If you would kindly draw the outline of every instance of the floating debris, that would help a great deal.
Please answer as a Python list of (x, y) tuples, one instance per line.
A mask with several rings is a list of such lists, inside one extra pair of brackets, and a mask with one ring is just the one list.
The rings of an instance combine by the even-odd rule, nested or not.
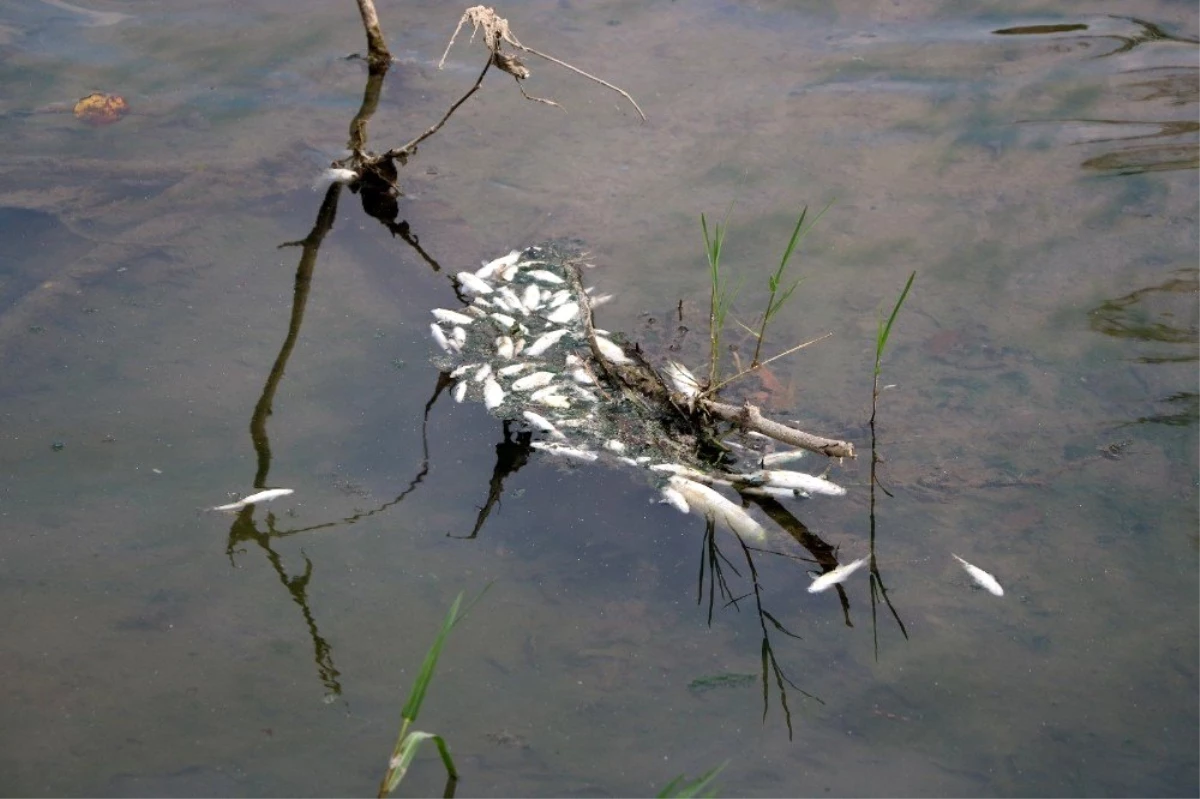
[(955, 554), (951, 553), (954, 558), (960, 562), (963, 567), (978, 585), (997, 597), (1002, 597), (1004, 594), (1004, 590), (994, 576), (980, 568), (973, 565)]
[(249, 505), (261, 502), (266, 502), (295, 493), (293, 489), (268, 489), (250, 495), (242, 499), (232, 503), (211, 508), (212, 511), (238, 511)]
[(819, 593), (832, 586), (843, 582), (867, 562), (867, 558), (861, 558), (838, 567), (817, 577), (807, 589), (809, 593)]
[[(525, 425), (543, 440), (534, 440), (530, 446), (555, 456), (587, 462), (604, 461), (645, 469), (662, 492), (662, 501), (683, 512), (706, 516), (747, 541), (762, 542), (767, 536), (762, 524), (721, 491), (763, 495), (781, 499), (813, 495), (842, 496), (846, 490), (820, 477), (773, 469), (739, 472), (719, 459), (721, 447), (714, 442), (754, 427), (701, 415), (700, 404), (710, 402), (699, 379), (683, 364), (670, 360), (658, 374), (640, 351), (592, 324), (592, 310), (597, 302), (582, 285), (578, 251), (551, 244), (510, 252), (473, 272), (459, 272), (456, 278), (467, 301), (462, 309), (435, 309), (432, 335), (442, 351), (433, 362), (455, 381), (454, 399), (479, 398), (498, 417)], [(774, 466), (796, 456), (792, 454), (763, 461), (772, 438), (740, 436), (745, 464)], [(853, 447), (843, 442), (831, 442), (845, 447), (838, 454), (853, 455)], [(716, 425), (730, 424), (716, 436)], [(463, 388), (469, 381), (483, 390)]]

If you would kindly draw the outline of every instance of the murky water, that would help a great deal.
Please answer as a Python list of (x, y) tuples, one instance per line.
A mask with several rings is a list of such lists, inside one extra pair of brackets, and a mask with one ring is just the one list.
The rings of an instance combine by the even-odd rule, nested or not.
[[(418, 726), (445, 734), (463, 774), (459, 795), (642, 795), (728, 760), (720, 790), (736, 794), (1193, 795), (1199, 790), (1197, 718), (1197, 13), (1191, 3), (1090, 3), (1066, 16), (1045, 4), (518, 3), (502, 8), (520, 39), (627, 88), (649, 115), (644, 125), (618, 95), (537, 61), (526, 89), (564, 108), (527, 103), (506, 76), (495, 75), (409, 163), (400, 209), (412, 244), (366, 216), (346, 191), (314, 260), (297, 244), (318, 226), (324, 195), (308, 187), (339, 147), (363, 94), (362, 37), (353, 3), (206, 3), (186, 11), (107, 1), (93, 16), (40, 0), (0, 10), (0, 128), (8, 152), (0, 171), (0, 627), (0, 785), (6, 794), (352, 794), (376, 789), (414, 672), (455, 593), (494, 585), (450, 641)], [(732, 209), (726, 262), (748, 281), (734, 313), (751, 320), (799, 208), (834, 201), (800, 254), (804, 282), (769, 337), (772, 352), (828, 332), (833, 337), (782, 361), (743, 391), (814, 432), (850, 438), (866, 451), (876, 315), (919, 272), (885, 357), (879, 420), (882, 492), (875, 495), (875, 550), (890, 606), (876, 602), (862, 573), (837, 593), (807, 594), (808, 563), (757, 556), (762, 608), (801, 640), (763, 622), (753, 598), (709, 612), (703, 524), (660, 505), (640, 475), (533, 458), (500, 481), (494, 464), (524, 457), (482, 408), (436, 399), (427, 309), (455, 302), (446, 274), (544, 237), (579, 236), (592, 247), (595, 282), (618, 295), (599, 322), (662, 342), (680, 299), (699, 340), (707, 288), (698, 218)], [(398, 63), (370, 127), (373, 146), (398, 146), (425, 129), (471, 84), (482, 50), (456, 49), (445, 72), (434, 69), (458, 13), (438, 2), (380, 9)], [(762, 510), (807, 543), (858, 558), (870, 545), (868, 457), (833, 469), (851, 496)], [(77, 123), (69, 109), (92, 90), (123, 94), (133, 113), (105, 128)], [(197, 512), (260, 485), (295, 488), (295, 496), (238, 516)], [(400, 793), (443, 790), (433, 751), (420, 756)], [(995, 573), (1008, 591), (1000, 600), (972, 587), (951, 551)], [(732, 593), (752, 591), (744, 561), (730, 540), (719, 538)], [(764, 636), (789, 683), (769, 677), (765, 716), (760, 674)], [(502, 498), (467, 541), (492, 490)], [(802, 552), (779, 527), (779, 547)]]

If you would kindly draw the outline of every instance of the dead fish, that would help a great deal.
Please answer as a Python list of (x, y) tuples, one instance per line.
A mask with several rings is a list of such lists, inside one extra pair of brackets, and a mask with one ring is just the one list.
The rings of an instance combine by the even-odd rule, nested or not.
[(492, 318), (501, 324), (503, 330), (511, 330), (516, 324), (516, 320), (512, 317), (498, 312), (491, 313)]
[(963, 567), (978, 585), (982, 587), (995, 596), (1000, 597), (1004, 596), (1004, 590), (995, 577), (986, 571), (971, 564), (955, 554), (951, 553), (954, 558), (960, 562)]
[(431, 333), (435, 341), (445, 352), (449, 353), (454, 351), (444, 332), (435, 322), (430, 324)]
[(817, 577), (806, 590), (810, 593), (818, 593), (844, 581), (867, 562), (867, 558), (862, 558), (838, 567)]
[(268, 489), (250, 495), (236, 502), (211, 508), (212, 511), (235, 511), (240, 510), (248, 505), (270, 501), (280, 497), (290, 495), (294, 493), (294, 489)]
[(476, 372), (473, 378), (475, 382), (482, 382), (490, 376), (492, 369), (490, 364), (482, 364)]
[(493, 378), (489, 377), (485, 381), (483, 387), (485, 407), (489, 410), (494, 410), (504, 403), (505, 393), (498, 383)]
[(529, 270), (526, 274), (539, 281), (551, 284), (562, 284), (565, 279), (553, 273), (546, 270)]
[(513, 310), (523, 315), (528, 315), (528, 310), (524, 305), (521, 300), (512, 289), (506, 286), (502, 286), (498, 291), (501, 296)]
[(513, 340), (507, 336), (500, 336), (495, 341), (498, 356), (506, 359), (510, 359), (514, 356), (515, 352)]
[(765, 485), (796, 490), (809, 494), (819, 494), (829, 496), (841, 496), (846, 494), (846, 489), (822, 478), (798, 472), (779, 470), (762, 470), (746, 477), (744, 481), (753, 486), (760, 486)]
[(597, 460), (598, 454), (591, 451), (574, 448), (551, 442), (534, 441), (529, 444), (533, 448), (545, 451), (553, 454), (589, 462)]
[(756, 542), (766, 541), (766, 530), (744, 510), (720, 494), (709, 487), (677, 475), (668, 478), (669, 486), (681, 494), (691, 508), (700, 511), (707, 517), (715, 521), (721, 521), (738, 536)]
[(546, 317), (547, 321), (556, 324), (565, 324), (575, 319), (579, 313), (579, 304), (572, 302), (561, 305)]
[[(662, 498), (659, 503), (668, 504), (686, 515), (690, 510), (687, 502), (683, 495), (673, 488), (665, 487), (662, 491)], [(637, 462), (630, 459), (631, 464)]]
[(763, 456), (761, 460), (761, 467), (765, 469), (771, 468), (801, 459), (807, 455), (806, 451), (798, 449), (788, 451), (772, 453)]
[(456, 402), (461, 403), (464, 401), (468, 386), (467, 382), (463, 381), (458, 383), (457, 383), (453, 391), (453, 397)]
[(535, 285), (531, 284), (526, 287), (522, 297), (522, 303), (529, 311), (537, 310), (541, 303), (541, 297), (539, 288)]
[(491, 286), (484, 280), (472, 273), (466, 271), (457, 273), (456, 277), (465, 292), (469, 294), (490, 294), (493, 290)]
[(548, 349), (558, 343), (561, 338), (568, 333), (568, 329), (562, 328), (542, 335), (533, 342), (528, 348), (525, 353), (527, 357), (537, 357), (541, 355)]
[(551, 383), (555, 377), (555, 373), (542, 371), (533, 373), (514, 381), (511, 387), (514, 391), (530, 391), (536, 389), (543, 388)]
[(449, 342), (456, 351), (461, 351), (462, 348), (466, 343), (467, 336), (464, 328), (456, 326), (452, 330)]
[(549, 302), (549, 308), (556, 308), (569, 300), (571, 296), (571, 292), (565, 289), (564, 289), (554, 293)]
[(517, 363), (498, 369), (497, 374), (504, 377), (508, 377), (516, 374), (526, 369), (534, 366), (534, 364), (528, 363)]
[(607, 360), (615, 364), (622, 364), (629, 363), (630, 359), (625, 354), (623, 350), (613, 342), (601, 336), (597, 335), (595, 338), (596, 343), (601, 355)]
[(689, 399), (697, 397), (701, 394), (701, 388), (697, 379), (691, 371), (681, 364), (675, 361), (667, 361), (664, 371), (675, 389)]
[(532, 411), (523, 411), (523, 416), (530, 425), (536, 429), (550, 434), (558, 438), (565, 438), (565, 435), (560, 432), (548, 419)]
[(468, 371), (479, 366), (479, 364), (472, 363), (470, 364), (465, 364), (461, 365), (450, 372), (449, 376), (456, 379), (459, 378)]
[(513, 250), (509, 254), (493, 260), (485, 265), (474, 273), (478, 278), (487, 279), (492, 277), (499, 271), (510, 267), (516, 264), (521, 256), (519, 251)]
[(462, 313), (446, 309), (436, 308), (431, 310), (436, 319), (441, 322), (449, 324), (464, 325), (469, 325), (473, 323), (474, 317)]

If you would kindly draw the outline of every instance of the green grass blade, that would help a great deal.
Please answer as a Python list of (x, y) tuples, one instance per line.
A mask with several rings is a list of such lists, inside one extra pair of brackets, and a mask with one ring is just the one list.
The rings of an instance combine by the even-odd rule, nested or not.
[(457, 780), (458, 774), (444, 741), (439, 735), (418, 731), (412, 731), (404, 740), (398, 752), (391, 760), (381, 795), (387, 795), (393, 792), (405, 776), (422, 743), (427, 740), (433, 740), (437, 746), (442, 757), (443, 762), (451, 779)]
[(894, 323), (901, 307), (905, 301), (916, 277), (916, 271), (913, 271), (908, 279), (902, 292), (885, 324), (881, 318), (877, 333), (877, 342), (875, 364), (875, 374), (876, 378), (881, 372), (881, 360)]
[(710, 770), (693, 781), (687, 783), (684, 775), (680, 775), (674, 779), (656, 795), (661, 799), (667, 798), (676, 799), (682, 799), (700, 796), (715, 796), (715, 791), (704, 792), (712, 787), (716, 778), (730, 762), (728, 760), (720, 765)]
[(402, 716), (406, 721), (414, 722), (418, 715), (446, 639), (449, 632), (457, 620), (459, 607), (463, 598), (464, 593), (460, 592), (451, 607), (433, 644), (427, 653), (418, 676), (407, 701), (402, 711)]

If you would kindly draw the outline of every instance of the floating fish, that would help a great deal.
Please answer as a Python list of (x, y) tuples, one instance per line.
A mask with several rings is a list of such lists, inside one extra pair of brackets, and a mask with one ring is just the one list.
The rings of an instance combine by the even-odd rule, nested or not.
[(844, 581), (867, 562), (867, 558), (862, 558), (838, 567), (817, 577), (806, 590), (810, 593), (818, 593)]
[(743, 539), (759, 542), (766, 540), (766, 530), (744, 510), (711, 488), (680, 476), (675, 475), (668, 478), (669, 486), (682, 495), (691, 509), (699, 510), (707, 517), (713, 520), (722, 522)]
[(508, 377), (517, 374), (525, 369), (533, 367), (534, 365), (530, 363), (517, 363), (498, 369), (497, 374), (501, 376)]
[(808, 455), (805, 450), (793, 450), (773, 453), (764, 455), (761, 460), (761, 467), (765, 469), (771, 468), (798, 460)]
[[(689, 513), (690, 509), (686, 500), (682, 494), (673, 488), (665, 487), (662, 491), (662, 496), (661, 503), (667, 504), (685, 514)], [(631, 464), (636, 465), (636, 461), (627, 458)]]
[(697, 379), (691, 371), (681, 364), (675, 361), (668, 361), (663, 371), (677, 391), (690, 399), (700, 396), (701, 388)]
[(515, 346), (511, 337), (505, 336), (500, 336), (495, 341), (498, 356), (507, 359), (511, 359), (515, 353)]
[(569, 332), (566, 328), (562, 328), (544, 334), (534, 341), (528, 348), (525, 353), (526, 357), (536, 357), (540, 356), (551, 347), (558, 343), (559, 340)]
[(568, 302), (558, 307), (546, 317), (547, 321), (557, 324), (565, 324), (571, 321), (577, 317), (579, 313), (579, 305), (574, 302)]
[(558, 438), (565, 438), (565, 435), (560, 431), (546, 418), (532, 411), (523, 411), (523, 416), (528, 423), (533, 427), (538, 430), (549, 433)]
[(475, 382), (482, 382), (490, 376), (492, 371), (490, 364), (483, 364), (476, 372), (473, 378)]
[(534, 441), (530, 443), (531, 447), (537, 449), (553, 454), (576, 459), (588, 462), (594, 461), (598, 459), (598, 454), (590, 451), (574, 448), (551, 442)]
[(452, 347), (443, 330), (435, 323), (430, 324), (431, 333), (436, 343), (440, 346), (442, 350), (448, 353), (455, 352)]
[(514, 250), (509, 253), (486, 264), (480, 269), (473, 274), (482, 279), (489, 279), (499, 271), (516, 265), (520, 258), (521, 252)]
[(489, 410), (494, 410), (504, 403), (505, 393), (497, 382), (490, 377), (485, 380), (483, 390), (485, 407)]
[(461, 403), (464, 401), (468, 387), (468, 383), (464, 381), (458, 383), (455, 387), (453, 393), (453, 397), (456, 402)]
[(546, 270), (531, 270), (526, 273), (528, 276), (545, 283), (554, 284), (561, 284), (565, 281), (559, 276)]
[(993, 575), (971, 564), (955, 554), (951, 553), (954, 558), (960, 562), (963, 567), (978, 585), (982, 587), (995, 596), (1000, 597), (1004, 596), (1004, 591), (1002, 587)]
[(248, 505), (270, 501), (280, 497), (290, 495), (294, 493), (294, 489), (268, 489), (250, 495), (236, 502), (211, 508), (212, 511), (235, 511), (240, 510)]
[(469, 294), (490, 294), (493, 290), (491, 286), (484, 280), (472, 273), (466, 271), (457, 273), (456, 277), (465, 292)]
[(595, 338), (596, 343), (601, 355), (607, 360), (615, 364), (622, 364), (629, 363), (630, 359), (625, 354), (623, 350), (612, 341), (597, 334)]
[(466, 314), (446, 309), (436, 308), (431, 310), (436, 319), (441, 322), (449, 324), (466, 325), (473, 324), (474, 318)]
[(511, 387), (514, 391), (529, 391), (545, 387), (553, 381), (555, 373), (542, 371), (525, 376), (514, 381)]
[(513, 317), (497, 312), (493, 312), (491, 315), (492, 318), (501, 324), (504, 330), (510, 330), (516, 326), (516, 321)]
[(798, 472), (779, 470), (762, 470), (746, 477), (744, 481), (749, 486), (768, 486), (792, 489), (808, 494), (817, 494), (829, 496), (841, 496), (846, 494), (846, 489), (822, 478)]
[(528, 310), (533, 311), (538, 309), (541, 304), (541, 296), (539, 288), (536, 285), (530, 284), (526, 288), (522, 297), (522, 303)]

